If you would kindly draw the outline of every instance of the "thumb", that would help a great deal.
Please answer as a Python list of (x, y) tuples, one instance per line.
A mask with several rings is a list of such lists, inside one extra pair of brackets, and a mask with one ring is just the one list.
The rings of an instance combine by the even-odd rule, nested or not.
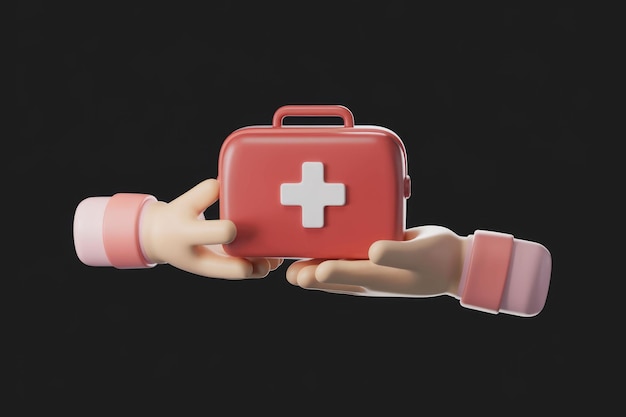
[(170, 204), (186, 209), (189, 209), (193, 211), (196, 216), (203, 212), (209, 207), (216, 202), (219, 197), (219, 182), (215, 179), (208, 179), (201, 182), (172, 201)]
[(441, 239), (447, 239), (456, 235), (448, 229), (440, 226), (422, 226), (410, 229), (405, 232), (405, 240), (401, 241), (383, 240), (375, 242), (369, 247), (369, 257), (372, 262), (379, 265), (405, 269), (417, 270), (419, 265), (427, 264), (433, 261), (432, 257), (437, 250), (446, 250), (445, 245), (440, 245)]

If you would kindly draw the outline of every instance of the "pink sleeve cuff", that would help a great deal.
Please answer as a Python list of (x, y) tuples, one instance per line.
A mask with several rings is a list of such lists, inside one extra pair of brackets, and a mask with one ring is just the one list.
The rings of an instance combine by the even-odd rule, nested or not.
[(460, 302), (465, 307), (493, 313), (503, 312), (514, 315), (528, 317), (537, 315), (544, 307), (548, 291), (552, 264), (550, 252), (543, 246), (537, 243), (518, 239), (514, 239), (512, 235), (477, 230), (474, 235), (469, 235), (467, 253), (459, 288)]
[(77, 206), (74, 217), (73, 234), (76, 253), (80, 260), (85, 264), (91, 266), (112, 266), (120, 269), (139, 268), (148, 268), (155, 265), (148, 260), (143, 250), (140, 239), (140, 231), (142, 214), (145, 207), (150, 203), (156, 201), (155, 197), (144, 194), (118, 193), (111, 197), (93, 197), (85, 199)]

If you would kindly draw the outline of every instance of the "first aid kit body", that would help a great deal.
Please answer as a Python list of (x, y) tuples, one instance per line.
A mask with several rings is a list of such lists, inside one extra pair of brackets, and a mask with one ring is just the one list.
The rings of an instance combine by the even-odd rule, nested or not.
[[(377, 240), (402, 240), (405, 230), (406, 204), (411, 188), (406, 152), (402, 140), (391, 130), (377, 126), (355, 126), (352, 112), (342, 105), (285, 105), (274, 113), (272, 125), (243, 127), (231, 133), (222, 144), (218, 164), (218, 179), (220, 183), (219, 218), (230, 220), (236, 225), (237, 233), (233, 241), (223, 246), (226, 253), (233, 256), (282, 258), (367, 259), (369, 246)], [(282, 122), (288, 116), (321, 117), (340, 117), (344, 125), (287, 125)]]

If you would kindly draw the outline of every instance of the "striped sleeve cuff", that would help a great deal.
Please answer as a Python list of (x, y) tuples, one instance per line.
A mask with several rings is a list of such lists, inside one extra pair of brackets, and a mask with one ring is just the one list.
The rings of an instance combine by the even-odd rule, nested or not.
[(496, 314), (500, 312), (527, 317), (538, 315), (544, 307), (548, 292), (552, 265), (551, 254), (544, 246), (534, 242), (514, 238), (510, 234), (478, 230), (468, 237), (468, 246), (459, 288), (460, 303), (465, 307)]
[(140, 239), (140, 229), (143, 210), (150, 203), (156, 201), (156, 197), (146, 194), (119, 193), (109, 197), (90, 197), (80, 202), (75, 211), (73, 227), (74, 244), (76, 253), (81, 262), (90, 266), (112, 266), (119, 269), (148, 268), (156, 265), (148, 260), (143, 250)]

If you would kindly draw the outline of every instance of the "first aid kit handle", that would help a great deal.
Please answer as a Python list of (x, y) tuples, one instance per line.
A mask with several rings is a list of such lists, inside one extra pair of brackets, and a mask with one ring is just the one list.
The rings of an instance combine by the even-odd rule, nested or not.
[(284, 118), (289, 116), (320, 117), (339, 117), (343, 119), (344, 127), (350, 128), (354, 126), (354, 117), (351, 111), (347, 107), (340, 105), (286, 105), (277, 109), (273, 117), (273, 127), (281, 127)]

